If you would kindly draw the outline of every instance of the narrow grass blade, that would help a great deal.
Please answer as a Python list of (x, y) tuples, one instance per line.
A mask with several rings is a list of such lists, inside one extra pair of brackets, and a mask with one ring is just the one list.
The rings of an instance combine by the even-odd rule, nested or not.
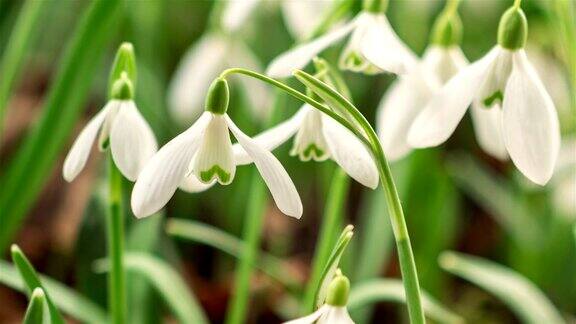
[[(211, 246), (239, 259), (244, 247), (244, 242), (237, 238), (215, 227), (195, 221), (175, 219), (169, 219), (167, 223), (167, 232), (175, 237)], [(297, 276), (290, 275), (288, 266), (280, 259), (264, 252), (259, 252), (260, 258), (255, 266), (272, 278), (288, 288), (295, 288), (300, 283), (292, 279)]]
[(0, 251), (4, 250), (12, 239), (24, 216), (31, 207), (51, 173), (58, 155), (67, 141), (80, 114), (91, 83), (96, 74), (97, 69), (107, 43), (115, 31), (116, 23), (120, 15), (121, 4), (119, 0), (93, 1), (84, 14), (68, 47), (64, 58), (60, 64), (60, 70), (52, 83), (53, 85), (41, 110), (42, 114), (39, 121), (32, 128), (6, 170), (5, 176), (1, 184), (0, 199), (0, 224)]
[(0, 69), (2, 77), (0, 83), (0, 139), (3, 131), (4, 121), (7, 104), (12, 90), (17, 82), (24, 62), (37, 33), (36, 28), (38, 25), (39, 18), (44, 11), (44, 9), (49, 2), (43, 1), (28, 0), (24, 4), (18, 17), (18, 19), (12, 31), (6, 48), (0, 64)]
[[(53, 299), (54, 304), (64, 312), (77, 319), (83, 322), (102, 324), (107, 323), (107, 316), (104, 310), (100, 307), (76, 292), (72, 289), (48, 277), (39, 274), (40, 281), (45, 285), (45, 291), (50, 293), (50, 295)], [(19, 274), (15, 266), (3, 260), (0, 260), (0, 283), (23, 293), (29, 291), (26, 285)]]
[(46, 295), (45, 297), (44, 291), (40, 288), (36, 288), (32, 293), (25, 315), (23, 322), (25, 324), (42, 324), (44, 317), (44, 311), (47, 306)]
[[(348, 303), (348, 309), (352, 312), (373, 303), (384, 302), (391, 302), (406, 303), (405, 293), (403, 285), (401, 281), (396, 279), (372, 279), (353, 285)], [(422, 290), (423, 305), (426, 316), (436, 322), (449, 324), (464, 323), (463, 318), (448, 309)]]
[(495, 295), (513, 311), (524, 323), (530, 323), (535, 324), (539, 323), (556, 324), (565, 323), (561, 315), (550, 301), (538, 287), (520, 274), (510, 269), (492, 262), (476, 257), (454, 252), (444, 252), (440, 257), (439, 261), (442, 268), (451, 273), (475, 284)]
[(338, 239), (328, 260), (325, 266), (321, 277), (320, 284), (316, 292), (316, 307), (320, 306), (325, 302), (328, 287), (337, 269), (338, 269), (340, 260), (346, 249), (353, 235), (353, 226), (348, 224), (345, 228)]
[(208, 323), (207, 318), (199, 303), (194, 296), (187, 289), (188, 286), (181, 276), (168, 264), (162, 260), (154, 256), (142, 253), (127, 253), (125, 259), (127, 271), (137, 273), (145, 277), (155, 287), (179, 320), (180, 323), (190, 323), (199, 324)]
[[(11, 249), (11, 253), (13, 262), (18, 270), (26, 286), (28, 292), (31, 293), (37, 288), (45, 289), (44, 288), (35, 270), (32, 265), (18, 246), (12, 245)], [(53, 303), (47, 292), (46, 294), (46, 301), (49, 307), (49, 311), (50, 315), (51, 323), (56, 324), (63, 324), (64, 320), (56, 307)]]

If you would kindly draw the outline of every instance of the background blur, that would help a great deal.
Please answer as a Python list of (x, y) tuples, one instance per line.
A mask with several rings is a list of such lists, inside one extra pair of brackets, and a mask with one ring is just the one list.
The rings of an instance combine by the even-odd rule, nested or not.
[[(423, 288), (472, 323), (514, 323), (519, 321), (498, 299), (480, 288), (441, 269), (436, 259), (443, 250), (456, 250), (485, 258), (514, 269), (534, 282), (563, 313), (576, 314), (576, 255), (573, 229), (576, 219), (575, 119), (574, 64), (574, 43), (563, 28), (567, 14), (558, 0), (524, 0), (523, 7), (529, 20), (528, 56), (537, 69), (557, 107), (561, 122), (568, 172), (561, 172), (544, 188), (530, 184), (511, 164), (494, 160), (478, 149), (468, 115), (448, 142), (437, 148), (417, 151), (392, 166), (404, 206)], [(187, 127), (170, 117), (165, 92), (183, 54), (209, 29), (213, 1), (149, 1), (126, 1), (111, 24), (105, 26), (110, 36), (102, 43), (82, 86), (72, 82), (69, 92), (79, 92), (73, 108), (78, 112), (64, 122), (55, 114), (53, 124), (71, 123), (75, 125), (63, 143), (48, 142), (47, 150), (55, 150), (57, 158), (46, 161), (43, 180), (29, 183), (39, 192), (24, 208), (23, 217), (7, 226), (8, 212), (0, 209), (0, 254), (7, 259), (9, 243), (18, 243), (39, 271), (71, 286), (105, 307), (106, 276), (93, 272), (93, 261), (105, 256), (104, 207), (105, 159), (94, 151), (86, 168), (73, 183), (66, 183), (61, 175), (62, 163), (70, 145), (87, 120), (106, 102), (106, 80), (118, 44), (128, 40), (135, 45), (139, 74), (136, 102), (162, 145)], [(164, 225), (167, 218), (194, 219), (241, 237), (246, 202), (250, 191), (251, 166), (238, 168), (235, 181), (227, 187), (218, 186), (201, 194), (176, 193), (163, 214), (137, 221), (131, 216), (128, 220), (128, 248), (156, 253), (180, 271), (214, 323), (222, 322), (229, 299), (236, 259), (212, 247), (179, 240), (166, 234)], [(26, 56), (22, 76), (10, 97), (0, 145), (0, 178), (10, 170), (10, 164), (43, 114), (43, 106), (66, 49), (90, 1), (50, 1), (41, 14), (38, 32)], [(305, 213), (300, 221), (283, 216), (270, 201), (266, 211), (263, 249), (285, 262), (285, 275), (300, 284), (305, 284), (335, 163), (303, 163), (287, 154), (292, 141), (274, 152), (290, 173), (303, 200)], [(387, 217), (369, 217), (375, 213), (386, 213), (381, 196), (351, 181), (345, 215), (347, 222), (356, 225), (356, 234), (343, 263), (353, 282), (371, 276), (400, 277), (392, 236)], [(292, 46), (294, 39), (285, 24), (279, 1), (264, 1), (234, 36), (254, 51), (264, 67), (273, 58)], [(480, 58), (495, 44), (499, 16), (511, 2), (495, 0), (463, 0), (460, 9), (464, 30), (462, 49), (470, 61)], [(400, 37), (418, 54), (424, 52), (433, 20), (445, 4), (442, 0), (391, 1), (387, 15)], [(284, 289), (261, 273), (254, 278), (250, 322), (255, 323), (279, 322)], [(394, 77), (390, 75), (367, 76), (344, 73), (356, 104), (372, 122), (376, 106)], [(24, 295), (0, 285), (0, 323), (16, 323), (22, 318), (27, 303)], [(242, 127), (254, 135), (260, 128), (260, 121), (251, 115), (247, 97), (250, 93), (232, 85), (231, 112)], [(0, 54), (4, 51), (23, 1), (1, 0), (0, 5)], [(381, 303), (375, 309), (374, 323), (397, 322), (403, 319), (404, 305)], [(165, 307), (154, 297), (148, 301), (158, 307), (135, 306), (130, 312), (144, 312), (149, 323), (170, 319)], [(355, 260), (371, 249), (378, 249), (378, 257), (363, 265)], [(285, 97), (287, 109), (281, 113), (288, 118), (300, 104)], [(335, 63), (341, 50), (338, 46), (325, 51), (325, 57)], [(367, 231), (377, 231), (378, 241), (362, 241)], [(5, 187), (0, 179), (0, 196)], [(132, 184), (126, 183), (128, 193)]]

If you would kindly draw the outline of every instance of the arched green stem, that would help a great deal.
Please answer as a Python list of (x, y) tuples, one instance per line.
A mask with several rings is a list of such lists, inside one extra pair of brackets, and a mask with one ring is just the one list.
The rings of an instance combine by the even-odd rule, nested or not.
[(344, 108), (349, 115), (355, 120), (354, 124), (322, 104), (302, 93), (280, 82), (253, 71), (239, 68), (224, 70), (220, 77), (224, 78), (232, 74), (241, 74), (256, 78), (272, 85), (286, 92), (292, 96), (309, 104), (313, 107), (325, 113), (350, 130), (369, 148), (375, 160), (383, 187), (395, 238), (407, 301), (410, 319), (412, 323), (420, 324), (425, 322), (421, 299), (417, 272), (408, 231), (398, 193), (393, 180), (390, 168), (376, 133), (370, 124), (359, 110), (344, 97), (319, 80), (302, 71), (296, 71), (295, 76), (300, 80), (312, 84), (317, 88), (330, 95), (330, 99), (334, 100), (339, 106)]
[(520, 8), (521, 4), (521, 1), (523, 0), (514, 0), (514, 2), (513, 6), (516, 8)]

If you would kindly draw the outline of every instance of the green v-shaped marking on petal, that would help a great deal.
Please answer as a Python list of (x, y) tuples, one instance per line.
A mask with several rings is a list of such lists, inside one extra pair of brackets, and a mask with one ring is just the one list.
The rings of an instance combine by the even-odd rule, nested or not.
[(214, 179), (214, 178), (218, 178), (220, 183), (226, 183), (230, 182), (231, 174), (223, 170), (220, 166), (216, 165), (213, 165), (209, 170), (203, 171), (200, 172), (200, 177), (203, 182), (207, 183)]
[(503, 95), (502, 91), (498, 90), (490, 96), (484, 99), (483, 102), (484, 106), (488, 108), (490, 107), (498, 101), (501, 103), (502, 103), (503, 99)]
[(313, 156), (317, 157), (315, 158), (319, 158), (321, 157), (325, 154), (324, 150), (320, 149), (319, 147), (312, 143), (303, 151), (303, 155), (306, 159), (310, 159)]

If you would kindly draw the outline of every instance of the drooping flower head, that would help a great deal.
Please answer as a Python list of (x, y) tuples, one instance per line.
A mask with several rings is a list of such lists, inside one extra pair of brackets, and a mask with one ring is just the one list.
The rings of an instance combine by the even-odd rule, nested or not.
[[(501, 18), (498, 35), (498, 44), (483, 58), (459, 72), (434, 96), (412, 125), (408, 137), (409, 144), (415, 147), (427, 147), (441, 144), (452, 134), (470, 104), (477, 105), (483, 109), (492, 110), (492, 118), (499, 120), (504, 147), (516, 166), (527, 178), (540, 185), (546, 184), (552, 175), (560, 144), (560, 136), (558, 120), (554, 105), (533, 67), (528, 60), (524, 51), (527, 35), (527, 21), (518, 1), (514, 6), (507, 10)], [(499, 132), (486, 128), (484, 136), (492, 138), (492, 142), (496, 144)], [(494, 148), (494, 155), (500, 154)]]
[(294, 185), (286, 171), (275, 157), (255, 140), (243, 133), (230, 118), (226, 112), (229, 104), (229, 91), (226, 79), (217, 78), (212, 84), (206, 98), (206, 110), (190, 128), (163, 146), (144, 168), (133, 190), (131, 203), (134, 214), (140, 218), (153, 214), (164, 206), (178, 188), (191, 192), (206, 190), (217, 182), (223, 185), (231, 183), (235, 176), (236, 165), (240, 163), (234, 152), (230, 137), (231, 132), (252, 162), (254, 162), (270, 191), (279, 209), (287, 215), (298, 218), (302, 216), (302, 203)]
[(136, 78), (135, 59), (132, 45), (124, 42), (119, 49), (112, 70), (110, 80), (110, 99), (101, 111), (88, 122), (75, 141), (64, 162), (63, 175), (66, 181), (72, 181), (82, 171), (89, 157), (93, 144), (97, 136), (100, 152), (110, 147), (114, 162), (124, 176), (131, 181), (135, 181), (145, 164), (157, 150), (157, 145), (155, 137), (150, 127), (139, 111), (133, 100), (134, 96), (134, 82)]
[[(272, 150), (294, 136), (293, 144), (290, 154), (294, 156), (298, 156), (301, 161), (323, 161), (327, 159), (332, 159), (351, 177), (365, 186), (373, 189), (377, 187), (379, 180), (377, 168), (369, 151), (365, 146), (352, 132), (330, 117), (305, 103), (293, 117), (265, 131), (253, 138), (267, 149)], [(333, 75), (335, 71), (323, 59), (315, 59), (317, 74), (322, 80), (334, 86), (337, 82), (333, 79), (337, 77)], [(251, 162), (245, 151), (236, 144), (235, 150), (241, 163), (247, 163)], [(348, 93), (347, 89), (338, 89), (343, 93)]]
[(310, 324), (314, 323), (319, 324), (355, 324), (351, 318), (346, 307), (350, 289), (350, 283), (347, 277), (342, 274), (338, 269), (328, 288), (328, 292), (325, 303), (318, 310), (307, 316), (286, 322), (283, 324)]
[(305, 67), (316, 56), (325, 49), (350, 35), (350, 40), (341, 55), (339, 62), (340, 68), (351, 71), (372, 74), (384, 71), (394, 73), (404, 73), (414, 63), (415, 57), (408, 48), (394, 32), (385, 15), (388, 0), (366, 0), (364, 4), (364, 9), (353, 19), (347, 23), (334, 29), (326, 34), (311, 41), (298, 46), (282, 54), (272, 61), (267, 70), (268, 76), (280, 78), (291, 76), (293, 71)]

